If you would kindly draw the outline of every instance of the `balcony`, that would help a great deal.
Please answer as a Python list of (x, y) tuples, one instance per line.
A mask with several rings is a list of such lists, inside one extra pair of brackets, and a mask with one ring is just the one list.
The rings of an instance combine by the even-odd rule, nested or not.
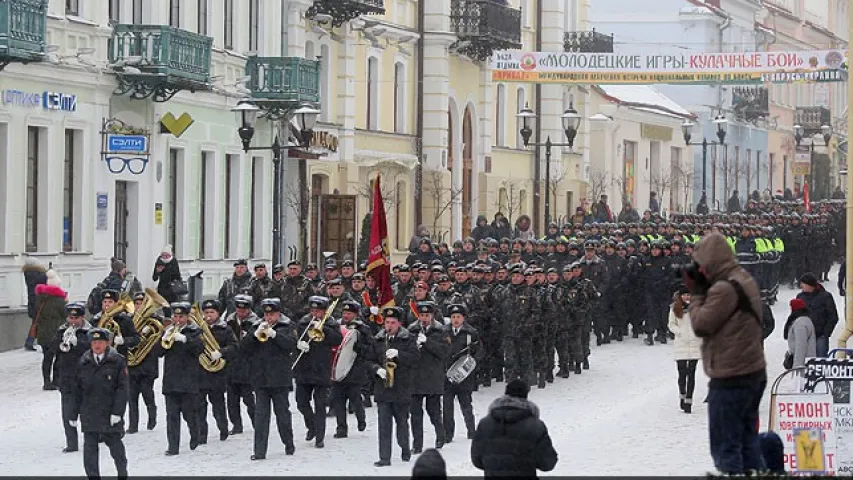
[(606, 35), (598, 32), (594, 29), (591, 31), (579, 31), (565, 32), (564, 37), (564, 51), (574, 53), (613, 53), (614, 49), (614, 39), (613, 35)]
[(451, 0), (451, 29), (455, 32), (458, 39), (450, 48), (454, 51), (467, 56), (476, 61), (484, 61), (490, 58), (494, 51), (522, 48), (521, 37), (521, 10), (510, 7), (499, 0)]
[(45, 42), (48, 0), (0, 0), (0, 71), (11, 62), (28, 63), (32, 61), (41, 61), (45, 53), (46, 41)]
[(320, 70), (319, 61), (310, 60), (298, 57), (249, 57), (246, 66), (246, 75), (250, 77), (248, 87), (255, 102), (271, 113), (271, 117), (281, 116), (285, 112), (305, 104), (317, 104), (320, 100), (319, 90), (320, 86)]
[(832, 125), (831, 112), (827, 107), (819, 106), (811, 106), (807, 107), (796, 107), (794, 123), (803, 127), (804, 136), (812, 136), (822, 133), (821, 127), (824, 125)]
[(192, 92), (210, 89), (211, 54), (212, 38), (165, 25), (140, 25), (118, 24), (114, 28), (109, 44), (109, 58), (110, 66), (117, 75), (119, 86), (115, 93), (121, 95), (130, 92), (131, 98), (138, 99), (152, 98), (157, 102), (165, 102), (172, 98), (178, 91), (187, 90)]
[(306, 12), (306, 18), (312, 19), (316, 19), (318, 14), (323, 15), (327, 15), (331, 17), (331, 22), (335, 27), (339, 27), (345, 23), (364, 14), (385, 15), (384, 0), (315, 0), (313, 4)]
[(735, 118), (739, 121), (753, 123), (761, 118), (765, 119), (769, 117), (769, 99), (768, 88), (759, 86), (757, 87), (734, 87), (732, 93), (732, 108)]

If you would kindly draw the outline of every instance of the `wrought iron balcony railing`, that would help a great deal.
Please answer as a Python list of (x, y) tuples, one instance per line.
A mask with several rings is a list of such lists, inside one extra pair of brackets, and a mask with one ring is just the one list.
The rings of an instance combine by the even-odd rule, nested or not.
[(42, 60), (45, 53), (46, 43), (46, 25), (48, 0), (0, 0), (0, 70), (11, 62), (18, 62), (25, 63)]
[(577, 31), (565, 32), (564, 37), (564, 51), (576, 53), (614, 53), (614, 38), (612, 34), (610, 35), (602, 34), (594, 29), (590, 31)]
[(821, 106), (809, 106), (807, 107), (797, 107), (795, 113), (795, 124), (802, 125), (805, 136), (815, 135), (821, 133), (821, 126), (832, 124), (831, 112), (827, 107)]
[(330, 15), (333, 26), (338, 27), (351, 20), (363, 14), (383, 15), (385, 13), (384, 0), (315, 0), (312, 6), (306, 11), (306, 18), (314, 18), (318, 14)]
[(252, 97), (257, 103), (264, 104), (265, 108), (269, 110), (279, 109), (283, 111), (297, 107), (303, 104), (317, 104), (320, 100), (320, 67), (318, 61), (297, 57), (249, 57), (246, 66), (246, 73), (250, 78), (248, 85)]
[(451, 26), (459, 40), (450, 48), (477, 61), (483, 61), (489, 58), (494, 51), (521, 48), (521, 10), (511, 7), (499, 0), (451, 0)]
[(753, 87), (734, 87), (732, 93), (732, 108), (735, 118), (740, 121), (753, 122), (761, 118), (769, 118), (769, 93), (767, 88), (762, 86), (755, 86)]
[(170, 26), (153, 25), (118, 24), (114, 28), (109, 47), (109, 61), (113, 64), (123, 61), (128, 65), (139, 69), (144, 74), (154, 74), (167, 77), (175, 82), (193, 84), (200, 87), (208, 85), (210, 80), (212, 38)]

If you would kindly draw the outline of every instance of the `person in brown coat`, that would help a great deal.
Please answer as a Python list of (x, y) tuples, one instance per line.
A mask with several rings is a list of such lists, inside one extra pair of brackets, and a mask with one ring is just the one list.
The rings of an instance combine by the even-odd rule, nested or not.
[(710, 449), (716, 468), (724, 474), (743, 474), (749, 471), (763, 471), (764, 465), (757, 429), (760, 401), (767, 382), (761, 318), (761, 305), (759, 289), (752, 277), (740, 266), (725, 238), (720, 233), (714, 233), (700, 240), (693, 254), (694, 268), (685, 268), (683, 278), (691, 294), (689, 313), (695, 334), (702, 339), (701, 353), (704, 371), (710, 379), (707, 401), (709, 413)]
[(66, 322), (66, 314), (65, 309), (67, 293), (61, 288), (61, 280), (54, 270), (47, 270), (47, 283), (35, 287), (36, 298), (36, 338), (43, 352), (42, 373), (44, 382), (43, 390), (58, 390), (58, 368), (55, 360), (57, 352), (51, 347), (57, 331)]

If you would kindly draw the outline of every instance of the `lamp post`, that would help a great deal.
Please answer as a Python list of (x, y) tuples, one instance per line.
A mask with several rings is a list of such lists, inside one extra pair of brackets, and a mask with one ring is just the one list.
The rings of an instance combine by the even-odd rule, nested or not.
[(566, 143), (553, 143), (549, 135), (544, 143), (529, 143), (533, 132), (531, 124), (537, 117), (536, 113), (525, 103), (525, 107), (516, 115), (521, 122), (522, 126), (520, 132), (525, 147), (530, 146), (540, 147), (543, 146), (546, 148), (546, 176), (545, 180), (546, 184), (545, 201), (545, 226), (549, 225), (551, 213), (550, 206), (550, 171), (551, 151), (552, 147), (561, 147), (565, 146), (572, 147), (580, 125), (582, 118), (570, 103), (570, 105), (561, 116), (562, 125), (567, 141)]
[(250, 147), (255, 131), (255, 126), (262, 110), (253, 101), (243, 99), (231, 110), (236, 113), (238, 124), (238, 131), (242, 144), (244, 152), (254, 151), (269, 150), (273, 152), (274, 181), (273, 194), (273, 229), (272, 258), (273, 266), (281, 263), (282, 254), (281, 221), (281, 214), (283, 182), (282, 160), (283, 152), (292, 148), (307, 148), (310, 144), (315, 124), (320, 111), (310, 106), (304, 105), (297, 109), (287, 112), (283, 117), (286, 121), (285, 125), (290, 126), (290, 120), (294, 120), (296, 124), (297, 145), (287, 145), (288, 138), (280, 138), (280, 129), (276, 128), (272, 145), (268, 147)]
[[(806, 183), (809, 186), (811, 194), (814, 187), (813, 183), (814, 175), (813, 171), (814, 167), (814, 149), (815, 145), (813, 136), (810, 136), (809, 151), (809, 170), (808, 179)], [(824, 140), (824, 144), (828, 151), (829, 144), (832, 134), (832, 128), (828, 125), (825, 124), (820, 127), (821, 134)], [(797, 124), (794, 127), (794, 134), (797, 146), (801, 145), (803, 139), (806, 138), (804, 126)]]
[(728, 119), (721, 113), (714, 118), (713, 122), (716, 126), (716, 134), (719, 141), (709, 141), (703, 136), (702, 142), (697, 142), (691, 143), (692, 134), (696, 125), (689, 120), (685, 120), (682, 126), (682, 130), (684, 141), (687, 146), (702, 146), (702, 184), (703, 192), (707, 192), (707, 164), (708, 146), (725, 146), (725, 140), (727, 133)]

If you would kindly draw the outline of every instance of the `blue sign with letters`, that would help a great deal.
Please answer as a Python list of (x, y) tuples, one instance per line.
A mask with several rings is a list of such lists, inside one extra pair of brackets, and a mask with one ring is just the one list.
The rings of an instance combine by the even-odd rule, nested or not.
[(76, 112), (77, 109), (78, 99), (76, 95), (47, 91), (41, 93), (27, 92), (19, 90), (10, 89), (2, 91), (0, 98), (4, 104), (15, 105), (32, 108), (40, 106), (47, 110), (51, 110), (71, 112)]
[(107, 151), (110, 153), (139, 153), (148, 151), (148, 137), (144, 135), (109, 134), (107, 137)]

